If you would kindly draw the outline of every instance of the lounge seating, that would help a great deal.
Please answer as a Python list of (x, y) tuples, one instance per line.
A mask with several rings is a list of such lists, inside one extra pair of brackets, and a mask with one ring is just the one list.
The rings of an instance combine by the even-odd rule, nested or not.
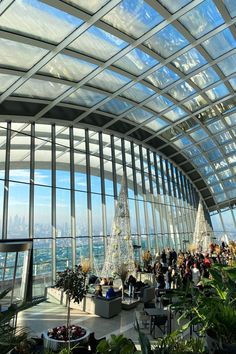
[(145, 287), (141, 288), (140, 293), (140, 301), (144, 303), (147, 303), (153, 300), (154, 298), (155, 300), (155, 287), (151, 286), (143, 286)]
[(100, 297), (94, 297), (95, 310), (95, 314), (102, 317), (106, 318), (110, 318), (120, 313), (122, 308), (121, 305), (121, 298), (119, 297), (112, 299), (108, 300), (104, 298)]

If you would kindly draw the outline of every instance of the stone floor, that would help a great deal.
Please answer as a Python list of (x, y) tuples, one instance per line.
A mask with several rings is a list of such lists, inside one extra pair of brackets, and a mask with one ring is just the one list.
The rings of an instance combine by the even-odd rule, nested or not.
[[(104, 336), (108, 337), (112, 334), (124, 334), (126, 337), (131, 338), (138, 347), (138, 332), (134, 327), (134, 323), (136, 315), (136, 311), (141, 311), (143, 308), (143, 304), (139, 303), (135, 309), (128, 310), (123, 310), (120, 314), (110, 319), (106, 319), (77, 310), (71, 310), (71, 324), (78, 324), (87, 328), (92, 332), (95, 332), (95, 338), (105, 337)], [(20, 313), (18, 317), (18, 325), (26, 327), (30, 330), (31, 336), (38, 336), (40, 337), (43, 332), (50, 328), (65, 324), (66, 322), (67, 308), (62, 305), (58, 304), (51, 298), (48, 300)], [(153, 341), (152, 337), (149, 333), (149, 322), (146, 327), (141, 329), (148, 336), (151, 341)]]

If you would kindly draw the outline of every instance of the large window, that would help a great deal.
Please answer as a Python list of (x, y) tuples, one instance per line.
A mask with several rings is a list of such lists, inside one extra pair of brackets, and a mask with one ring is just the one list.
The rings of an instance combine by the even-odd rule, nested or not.
[(153, 255), (164, 247), (170, 246), (179, 248), (183, 237), (192, 240), (194, 217), (196, 210), (190, 201), (194, 199), (194, 186), (187, 191), (192, 195), (184, 200), (177, 197), (177, 191), (186, 196), (186, 177), (179, 173), (179, 181), (170, 179), (171, 165), (151, 151), (134, 143), (104, 134), (77, 128), (39, 124), (24, 126), (14, 123), (3, 123), (0, 130), (0, 228), (4, 237), (8, 239), (34, 237), (33, 267), (34, 283), (34, 294), (40, 294), (55, 276), (55, 272), (89, 258), (95, 270), (100, 269), (103, 264), (107, 240), (111, 233), (116, 201), (120, 190), (122, 175), (126, 179), (127, 185), (131, 232), (136, 261), (141, 263), (143, 250), (149, 249)]

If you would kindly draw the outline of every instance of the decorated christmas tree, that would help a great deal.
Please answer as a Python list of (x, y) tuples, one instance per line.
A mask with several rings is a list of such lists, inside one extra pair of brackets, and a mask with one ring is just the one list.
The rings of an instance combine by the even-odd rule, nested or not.
[(205, 215), (201, 199), (199, 202), (196, 220), (194, 233), (193, 236), (193, 243), (198, 251), (207, 251), (211, 242), (211, 235), (212, 231), (210, 227), (205, 218)]
[(134, 251), (131, 236), (130, 221), (128, 204), (125, 181), (124, 176), (122, 178), (121, 187), (115, 210), (115, 214), (112, 226), (111, 235), (108, 241), (106, 251), (105, 260), (101, 275), (105, 277), (112, 277), (117, 274), (122, 267), (125, 266), (130, 274), (135, 272)]

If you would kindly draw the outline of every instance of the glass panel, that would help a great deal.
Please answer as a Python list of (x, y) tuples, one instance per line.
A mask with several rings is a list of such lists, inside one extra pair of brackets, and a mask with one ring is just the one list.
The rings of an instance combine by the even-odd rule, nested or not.
[(163, 17), (158, 14), (155, 10), (142, 0), (124, 0), (114, 8), (102, 18), (103, 21), (108, 23), (121, 31), (130, 35), (135, 38), (138, 38), (151, 29), (163, 20)]
[(195, 38), (199, 38), (209, 32), (223, 23), (225, 23), (219, 11), (215, 5), (212, 0), (206, 0), (188, 12), (179, 19), (182, 23), (190, 32)]
[[(40, 240), (34, 239), (33, 260), (33, 296), (44, 296), (45, 292), (45, 286), (50, 286), (52, 282), (51, 276), (52, 272), (52, 262), (51, 243), (51, 239), (46, 239)], [(39, 278), (41, 280), (39, 283)]]
[(236, 16), (236, 3), (234, 1), (230, 0), (223, 0), (224, 3), (232, 18)]
[(8, 213), (8, 226), (7, 235), (9, 239), (14, 238), (18, 239), (21, 238), (29, 238), (29, 185), (27, 184), (13, 182), (9, 182), (9, 190)]
[(168, 125), (169, 124), (160, 118), (156, 118), (158, 119), (153, 120), (150, 122), (145, 124), (145, 126), (151, 129), (156, 132), (157, 131)]
[(91, 194), (92, 204), (92, 214), (93, 228), (92, 232), (94, 236), (98, 236), (103, 234), (102, 216), (101, 197), (100, 195), (95, 194)]
[(136, 48), (114, 63), (114, 65), (120, 68), (137, 76), (138, 76), (145, 72), (152, 67), (159, 63), (158, 61), (139, 49)]
[(201, 55), (197, 49), (194, 48), (178, 57), (173, 60), (174, 65), (180, 70), (186, 74), (187, 74), (206, 64), (206, 62), (205, 58)]
[(202, 43), (202, 44), (205, 49), (211, 56), (214, 59), (236, 47), (236, 41), (234, 38), (230, 30), (226, 29), (221, 32), (215, 35)]
[(112, 57), (125, 47), (127, 46), (127, 43), (111, 34), (102, 30), (102, 29), (93, 26), (90, 28), (77, 39), (69, 45), (69, 49), (71, 49), (79, 52), (99, 59), (105, 61)]
[(235, 92), (236, 90), (236, 78), (233, 78), (229, 80), (230, 83), (234, 90)]
[(56, 77), (60, 79), (67, 79), (76, 82), (81, 80), (91, 72), (97, 68), (97, 65), (92, 64), (82, 60), (62, 54), (58, 54), (58, 55), (54, 57), (51, 61), (42, 68), (39, 72), (40, 73)]
[(106, 69), (99, 74), (91, 80), (88, 83), (88, 85), (107, 91), (111, 92), (115, 92), (116, 91), (131, 81), (130, 79), (113, 71)]
[(215, 172), (211, 166), (209, 165), (207, 165), (198, 169), (200, 173), (204, 176), (211, 174)]
[(166, 98), (167, 97), (161, 96), (159, 96), (157, 97), (151, 101), (145, 104), (145, 106), (159, 113), (160, 112), (164, 110), (173, 105), (173, 102)]
[(84, 22), (78, 18), (64, 12), (39, 1), (31, 0), (20, 0), (22, 1), (13, 2), (1, 16), (0, 28), (10, 31), (19, 33), (44, 40), (45, 41), (50, 41), (54, 43), (59, 43), (73, 31)]
[(18, 68), (22, 70), (27, 70), (31, 68), (35, 64), (44, 56), (49, 52), (44, 49), (21, 43), (1, 38), (0, 41), (0, 64), (2, 67), (13, 68)]
[(159, 32), (144, 42), (147, 47), (156, 52), (159, 53), (162, 57), (166, 58), (170, 56), (178, 51), (184, 47), (189, 43), (172, 25), (168, 25), (163, 29)]
[(232, 137), (229, 132), (225, 132), (220, 134), (216, 136), (215, 137), (215, 138), (218, 142), (220, 145), (225, 144), (225, 143), (230, 141), (231, 139), (232, 141)]
[(217, 121), (212, 123), (208, 125), (208, 128), (211, 132), (213, 134), (217, 133), (225, 129), (225, 126), (221, 120), (219, 120)]
[(63, 0), (63, 1), (81, 9), (88, 13), (93, 14), (95, 13), (109, 1), (110, 0), (78, 0)]
[(75, 195), (75, 200), (76, 220), (76, 235), (79, 236), (88, 235), (88, 231), (87, 206), (87, 193), (80, 192), (76, 192)]
[(44, 187), (35, 186), (34, 193), (34, 237), (44, 238), (48, 238), (51, 237), (51, 189)]
[(224, 84), (221, 84), (211, 89), (206, 91), (207, 96), (213, 101), (217, 100), (229, 94), (229, 92), (227, 88)]
[(199, 144), (201, 148), (205, 151), (207, 151), (215, 147), (216, 147), (216, 145), (213, 141), (212, 139), (208, 139), (206, 140), (205, 140)]
[(184, 103), (184, 106), (192, 112), (193, 112), (200, 109), (201, 108), (206, 105), (207, 105), (207, 101), (200, 95), (198, 96), (197, 96), (190, 100)]
[[(35, 154), (35, 169), (34, 180), (35, 184), (46, 185), (51, 185), (52, 181), (51, 180), (51, 159), (52, 155), (51, 150), (51, 143), (49, 143), (43, 140), (35, 138), (35, 145), (36, 149)], [(37, 130), (38, 125), (36, 125), (36, 135), (39, 134), (38, 129)]]
[(222, 147), (223, 151), (226, 155), (234, 153), (236, 150), (236, 143), (232, 142), (232, 143), (226, 145)]
[(215, 149), (215, 150), (207, 152), (206, 155), (210, 161), (214, 161), (218, 159), (223, 157), (221, 153), (218, 149)]
[(187, 146), (192, 144), (192, 143), (188, 138), (185, 137), (181, 138), (180, 139), (175, 141), (175, 142), (172, 143), (180, 149), (183, 149), (187, 147)]
[(174, 109), (164, 114), (164, 117), (168, 118), (169, 120), (174, 121), (183, 117), (187, 115), (188, 114), (179, 107), (175, 107)]
[(193, 164), (195, 164), (197, 166), (205, 165), (209, 163), (207, 159), (206, 158), (202, 156), (199, 156), (197, 157), (192, 160)]
[(179, 76), (172, 71), (168, 68), (164, 66), (160, 69), (146, 77), (145, 81), (146, 80), (150, 82), (155, 86), (158, 87), (163, 88), (169, 85), (175, 81), (179, 79)]
[(19, 77), (14, 75), (2, 74), (0, 72), (0, 93), (2, 93), (10, 87)]
[(56, 270), (59, 271), (63, 271), (67, 268), (72, 266), (72, 248), (71, 243), (72, 243), (71, 239), (65, 239), (61, 238), (63, 239), (56, 239)]
[(127, 110), (133, 107), (132, 105), (126, 102), (118, 100), (119, 99), (113, 99), (108, 102), (102, 105), (99, 109), (99, 110), (111, 113), (117, 115), (121, 114)]
[(126, 115), (126, 119), (127, 118), (132, 121), (139, 123), (141, 123), (145, 121), (154, 115), (142, 109), (135, 109), (134, 111), (130, 112)]
[(92, 107), (93, 106), (107, 97), (107, 96), (104, 95), (96, 92), (85, 89), (78, 89), (78, 90), (74, 92), (64, 100), (64, 102), (81, 105), (82, 106), (88, 107)]
[(189, 3), (192, 0), (177, 0), (173, 1), (165, 0), (160, 0), (161, 3), (172, 13), (174, 13)]
[(236, 114), (233, 114), (227, 117), (225, 117), (225, 119), (228, 125), (231, 126), (235, 126), (236, 124)]
[(219, 181), (218, 180), (218, 179), (216, 175), (214, 174), (210, 176), (205, 178), (205, 179), (209, 185), (211, 185)]
[(195, 146), (191, 146), (187, 148), (184, 152), (184, 154), (188, 156), (189, 158), (193, 158), (191, 157), (201, 154), (201, 151)]
[(12, 137), (11, 140), (11, 144), (10, 165), (9, 178), (16, 181), (21, 182), (28, 182), (29, 184), (30, 176), (30, 150), (31, 138), (28, 136), (21, 134), (18, 133), (17, 135)]
[(207, 69), (191, 77), (191, 79), (196, 85), (202, 89), (203, 89), (212, 84), (220, 79), (220, 78), (216, 72), (211, 68), (207, 68)]
[(137, 102), (140, 102), (146, 99), (155, 93), (154, 91), (150, 89), (146, 86), (139, 83), (138, 83), (126, 90), (121, 94), (122, 96)]
[(169, 89), (169, 94), (177, 100), (179, 101), (184, 99), (193, 94), (196, 92), (188, 83), (184, 82), (180, 83), (175, 86), (170, 90)]
[(43, 99), (48, 99), (52, 100), (59, 96), (71, 87), (69, 86), (58, 83), (47, 81), (35, 79), (28, 79), (22, 86), (17, 89), (14, 93), (15, 96), (36, 97)]
[(67, 237), (71, 235), (71, 221), (70, 194), (70, 190), (56, 189), (56, 236), (59, 237)]
[(218, 63), (217, 64), (220, 68), (224, 74), (225, 75), (227, 76), (235, 72), (236, 72), (236, 54), (234, 54), (226, 58)]

